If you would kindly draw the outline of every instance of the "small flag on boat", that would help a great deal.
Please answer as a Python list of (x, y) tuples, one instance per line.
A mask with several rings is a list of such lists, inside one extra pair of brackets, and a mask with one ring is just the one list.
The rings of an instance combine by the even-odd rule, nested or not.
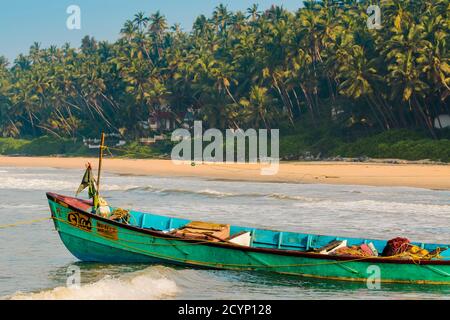
[(89, 198), (94, 198), (97, 194), (95, 178), (93, 177), (91, 164), (89, 162), (86, 167), (86, 170), (81, 183), (77, 191), (76, 192), (76, 196), (86, 188), (88, 187), (88, 190)]

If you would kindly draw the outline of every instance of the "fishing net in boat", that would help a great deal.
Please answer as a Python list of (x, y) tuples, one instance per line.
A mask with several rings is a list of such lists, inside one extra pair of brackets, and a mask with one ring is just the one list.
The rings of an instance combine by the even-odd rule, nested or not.
[(384, 257), (398, 255), (407, 251), (410, 245), (410, 240), (406, 238), (397, 237), (388, 241), (382, 253), (382, 256), (386, 256)]
[(388, 241), (387, 244), (382, 253), (382, 257), (394, 257), (400, 259), (426, 260), (430, 260), (434, 258), (437, 259), (443, 258), (440, 255), (441, 252), (446, 250), (446, 248), (437, 248), (430, 252), (425, 249), (410, 243), (409, 239), (405, 238), (398, 237)]
[[(411, 244), (407, 238), (402, 238), (398, 237), (388, 241), (381, 255), (384, 258), (391, 258), (409, 260), (421, 260), (442, 259), (440, 253), (448, 249), (446, 248), (437, 248), (430, 252), (427, 250), (416, 245)], [(379, 255), (371, 244), (360, 244), (362, 245), (345, 246), (339, 248), (328, 254), (332, 255), (358, 257), (375, 257)]]
[(347, 256), (366, 257), (374, 256), (374, 253), (370, 252), (363, 247), (359, 246), (353, 246), (349, 247), (343, 247), (338, 249), (331, 254), (332, 255)]

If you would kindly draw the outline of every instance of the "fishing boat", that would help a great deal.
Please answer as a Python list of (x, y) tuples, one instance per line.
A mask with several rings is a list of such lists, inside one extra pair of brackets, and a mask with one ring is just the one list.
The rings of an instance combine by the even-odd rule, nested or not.
[[(431, 252), (439, 252), (434, 257), (420, 258), (400, 256), (365, 256), (337, 255), (326, 251), (330, 243), (345, 243), (347, 247), (369, 244), (378, 252), (383, 251), (389, 241), (372, 239), (341, 237), (269, 230), (249, 227), (194, 221), (193, 220), (123, 209), (108, 205), (109, 216), (99, 213), (94, 200), (87, 200), (47, 192), (52, 219), (62, 241), (69, 251), (77, 258), (82, 261), (110, 263), (128, 263), (173, 264), (187, 267), (236, 270), (266, 271), (314, 278), (351, 281), (372, 281), (377, 277), (381, 282), (450, 285), (450, 245), (412, 242), (410, 246)], [(99, 187), (101, 162), (100, 161), (97, 184)]]

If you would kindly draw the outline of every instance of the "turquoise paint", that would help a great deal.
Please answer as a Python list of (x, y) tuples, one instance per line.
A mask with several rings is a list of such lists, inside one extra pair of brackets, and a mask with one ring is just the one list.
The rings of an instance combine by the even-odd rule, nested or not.
[[(266, 251), (250, 251), (238, 246), (218, 245), (184, 241), (173, 237), (166, 238), (160, 233), (152, 234), (144, 233), (143, 230), (166, 230), (183, 226), (191, 220), (134, 211), (130, 211), (133, 230), (127, 229), (123, 225), (111, 223), (79, 209), (69, 208), (60, 201), (56, 202), (49, 195), (49, 202), (55, 225), (64, 244), (73, 255), (83, 261), (90, 261), (114, 263), (156, 263), (175, 264), (194, 267), (242, 270), (269, 271), (309, 277), (326, 278), (341, 280), (360, 281), (370, 280), (372, 275), (370, 266), (378, 266), (381, 273), (381, 281), (390, 282), (450, 284), (450, 260), (448, 255), (440, 264), (430, 265), (421, 265), (417, 263), (389, 263), (380, 259), (370, 262), (357, 259), (341, 260), (328, 256), (320, 258), (309, 255), (286, 254), (286, 250), (293, 250), (303, 252), (311, 248), (318, 248), (336, 239), (336, 236), (317, 235), (249, 228), (238, 226), (231, 226), (231, 234), (243, 231), (250, 231), (253, 235), (252, 248), (268, 248), (274, 250)], [(378, 251), (382, 251), (387, 241), (382, 240), (355, 238), (345, 238), (349, 245), (357, 245), (367, 242), (373, 242)], [(89, 220), (88, 227), (71, 225), (68, 218), (72, 212), (83, 215)], [(98, 231), (98, 223), (109, 226), (116, 238), (102, 234)], [(431, 244), (413, 243), (422, 246), (431, 251), (437, 247), (449, 247), (444, 244)]]

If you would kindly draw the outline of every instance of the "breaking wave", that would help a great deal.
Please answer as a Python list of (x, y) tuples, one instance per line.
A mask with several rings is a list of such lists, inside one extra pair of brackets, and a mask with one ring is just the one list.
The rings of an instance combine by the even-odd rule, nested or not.
[(106, 276), (100, 280), (77, 288), (71, 288), (63, 286), (41, 291), (36, 293), (17, 293), (10, 297), (11, 300), (119, 300), (150, 300), (165, 299), (175, 297), (179, 291), (175, 282), (165, 276), (160, 267), (150, 267), (142, 271), (135, 272), (117, 277)]
[(277, 193), (273, 193), (273, 194), (266, 195), (266, 197), (281, 200), (290, 200), (297, 201), (314, 202), (318, 202), (323, 201), (322, 199), (306, 197), (302, 196), (290, 195)]
[(125, 191), (148, 191), (158, 193), (168, 193), (195, 194), (211, 196), (220, 197), (225, 197), (236, 196), (236, 194), (218, 191), (210, 189), (194, 190), (185, 189), (169, 188), (162, 188), (150, 186), (147, 186), (143, 187), (132, 187)]
[(236, 193), (219, 191), (211, 189), (204, 189), (196, 190), (188, 189), (166, 188), (162, 188), (151, 186), (147, 186), (143, 187), (133, 187), (124, 191), (148, 191), (156, 193), (169, 194), (184, 194), (203, 195), (207, 196), (220, 198), (231, 197), (253, 197), (270, 198), (280, 200), (312, 201), (321, 201), (321, 199), (305, 197), (303, 196), (292, 195), (277, 193)]
[[(52, 190), (69, 190), (73, 191), (77, 189), (81, 180), (71, 181), (60, 179), (42, 179), (24, 178), (8, 177), (3, 179), (0, 185), (0, 189), (6, 189), (29, 190), (43, 190), (47, 191)], [(101, 188), (106, 191), (125, 191), (135, 187), (131, 185), (124, 185), (106, 184)]]
[[(105, 191), (147, 191), (164, 195), (165, 194), (185, 194), (205, 196), (218, 198), (235, 197), (252, 197), (269, 198), (279, 200), (310, 201), (320, 201), (320, 199), (310, 198), (297, 195), (291, 195), (280, 193), (237, 193), (221, 191), (207, 188), (198, 190), (185, 188), (167, 188), (148, 185), (148, 186), (105, 184), (101, 187)], [(34, 190), (38, 190), (49, 191), (53, 190), (64, 191), (73, 191), (78, 188), (80, 181), (78, 180), (46, 179), (18, 177), (6, 177), (0, 185), (0, 189)]]

